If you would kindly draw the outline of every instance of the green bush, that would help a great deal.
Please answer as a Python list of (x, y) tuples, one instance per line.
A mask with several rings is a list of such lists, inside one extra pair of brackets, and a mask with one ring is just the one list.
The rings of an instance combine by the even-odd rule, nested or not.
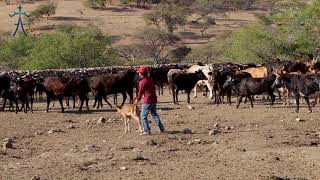
[(20, 63), (25, 57), (29, 55), (31, 49), (34, 47), (35, 41), (34, 39), (28, 36), (27, 37), (22, 34), (18, 34), (18, 36), (12, 37), (6, 41), (3, 42), (0, 49), (0, 64), (7, 67), (11, 69), (16, 69), (19, 67)]
[(56, 11), (57, 5), (53, 3), (47, 3), (49, 4), (44, 4), (39, 6), (33, 11), (31, 12), (31, 16), (37, 17), (37, 18), (45, 15), (47, 18), (47, 20), (49, 16), (54, 15)]
[(106, 1), (107, 0), (85, 0), (84, 3), (85, 5), (90, 7), (93, 8), (101, 8), (105, 7)]
[(104, 35), (99, 31), (94, 28), (67, 27), (48, 33), (44, 34), (38, 38), (20, 36), (14, 37), (4, 42), (0, 47), (0, 61), (1, 65), (14, 69), (32, 70), (33, 69), (62, 68), (77, 68), (116, 65), (122, 64), (115, 58), (117, 58), (116, 54), (108, 46), (111, 42), (109, 37)]
[(296, 8), (291, 8), (295, 6), (289, 6), (287, 10), (284, 9), (276, 10), (269, 16), (262, 18), (264, 23), (257, 25), (252, 25), (241, 29), (240, 31), (233, 33), (229, 46), (226, 52), (226, 56), (236, 61), (245, 63), (252, 62), (265, 62), (277, 57), (283, 59), (289, 59), (291, 60), (304, 58), (308, 53), (318, 54), (320, 50), (320, 36), (319, 38), (320, 31), (319, 29), (320, 25), (319, 21), (320, 15), (320, 1), (314, 0), (310, 4)]

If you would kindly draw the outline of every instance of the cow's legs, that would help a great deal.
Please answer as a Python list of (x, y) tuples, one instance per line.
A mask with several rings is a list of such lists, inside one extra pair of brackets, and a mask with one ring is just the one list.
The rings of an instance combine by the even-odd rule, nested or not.
[(308, 96), (305, 96), (304, 98), (308, 106), (309, 111), (307, 112), (311, 113), (312, 112), (312, 108), (311, 108)]
[(209, 91), (209, 98), (212, 99), (213, 99), (213, 88), (210, 84), (209, 81), (204, 81)]
[(197, 98), (197, 83), (194, 88), (194, 98)]
[(1, 110), (4, 111), (7, 99), (5, 96), (3, 103), (3, 105)]
[(132, 105), (133, 101), (133, 89), (131, 89), (127, 91), (128, 94), (130, 99), (129, 103), (131, 103)]
[(108, 102), (107, 97), (108, 96), (105, 96), (103, 97), (105, 101), (110, 107), (111, 109), (112, 107), (112, 105)]
[(175, 92), (176, 100), (176, 104), (180, 104), (179, 103), (178, 97), (179, 91), (178, 87), (175, 91), (177, 92)]
[(187, 103), (190, 103), (190, 93), (192, 92), (188, 91), (187, 94)]
[(64, 112), (63, 101), (63, 97), (59, 97), (58, 99), (61, 107), (61, 112), (65, 113)]
[(173, 100), (174, 104), (176, 104), (175, 93), (175, 91), (173, 87), (171, 87), (172, 97), (173, 95)]
[(239, 106), (243, 98), (243, 96), (241, 95), (238, 100), (236, 108), (239, 108)]
[[(126, 100), (127, 96), (126, 92), (122, 92), (123, 100), (121, 106), (123, 106)], [(130, 96), (130, 98), (131, 98), (131, 97)]]
[(75, 105), (76, 97), (75, 95), (71, 97), (73, 98), (73, 109), (75, 109)]
[(251, 104), (251, 108), (253, 108), (255, 106), (253, 105), (252, 96), (250, 95), (248, 96), (247, 96)]
[(299, 111), (299, 100), (300, 98), (298, 93), (295, 93), (296, 103), (296, 110), (297, 114)]
[(46, 112), (48, 112), (50, 103), (50, 97), (51, 96), (47, 95), (47, 105)]

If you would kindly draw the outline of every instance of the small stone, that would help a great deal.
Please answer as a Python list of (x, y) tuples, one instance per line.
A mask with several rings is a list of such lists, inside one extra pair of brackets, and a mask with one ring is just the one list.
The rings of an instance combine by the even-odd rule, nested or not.
[(281, 159), (279, 157), (275, 157), (275, 160), (279, 161)]
[(189, 105), (189, 106), (186, 107), (190, 110), (193, 110), (195, 108), (193, 107)]
[(185, 128), (185, 130), (184, 128), (182, 132), (185, 134), (193, 134), (193, 130), (190, 128)]
[(119, 170), (123, 170), (124, 171), (128, 169), (127, 167), (123, 166), (119, 168), (121, 169)]
[(299, 122), (302, 121), (301, 118), (296, 118), (295, 120)]
[(76, 128), (73, 124), (69, 124), (69, 126), (68, 124), (66, 128), (69, 129), (75, 129)]
[(209, 136), (215, 135), (221, 132), (220, 131), (219, 129), (213, 129), (211, 130), (210, 130), (208, 134), (211, 135)]
[(51, 134), (58, 132), (64, 132), (60, 129), (57, 129), (53, 128), (51, 129), (46, 133)]
[(40, 177), (38, 176), (34, 176), (30, 179), (33, 180), (40, 180)]
[(146, 142), (147, 145), (154, 146), (158, 145), (154, 140), (150, 140)]
[(219, 125), (220, 124), (216, 123), (215, 122), (214, 127), (219, 127)]
[(255, 124), (255, 128), (258, 128), (260, 126), (256, 125)]
[(43, 133), (38, 131), (33, 134), (36, 136), (44, 134)]
[(138, 153), (142, 152), (142, 150), (138, 148), (134, 148), (133, 150), (132, 148), (132, 152), (140, 152)]
[(93, 152), (101, 150), (100, 149), (100, 148), (94, 145), (86, 145), (84, 149), (83, 148), (83, 152)]
[(230, 130), (231, 128), (229, 126), (225, 126), (225, 130)]
[(188, 141), (187, 145), (200, 144), (202, 143), (200, 139), (196, 139), (192, 141)]
[(109, 118), (108, 121), (110, 123), (115, 123), (116, 121), (116, 119), (113, 119)]
[(232, 126), (231, 125), (230, 130), (234, 130), (234, 127)]
[(97, 124), (102, 124), (106, 122), (106, 119), (102, 117), (101, 117), (97, 120)]

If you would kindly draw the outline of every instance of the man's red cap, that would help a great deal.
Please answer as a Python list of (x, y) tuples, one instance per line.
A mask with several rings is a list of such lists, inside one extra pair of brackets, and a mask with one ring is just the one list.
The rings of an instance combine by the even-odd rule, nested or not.
[(147, 74), (148, 73), (148, 69), (146, 67), (142, 66), (141, 65), (137, 71), (139, 73), (143, 74)]

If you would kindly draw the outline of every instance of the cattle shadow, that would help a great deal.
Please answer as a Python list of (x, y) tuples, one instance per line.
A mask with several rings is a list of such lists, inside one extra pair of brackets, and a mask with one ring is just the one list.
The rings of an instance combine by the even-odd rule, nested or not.
[(50, 20), (61, 21), (89, 21), (92, 19), (86, 18), (75, 17), (67, 16), (55, 16), (53, 17), (49, 17)]
[(132, 8), (134, 7), (92, 7), (92, 9), (99, 11), (108, 11), (120, 13), (127, 12), (135, 12), (137, 11)]
[(161, 108), (157, 108), (158, 110), (165, 111), (169, 111), (179, 109), (181, 108), (171, 108), (167, 107), (163, 107)]

